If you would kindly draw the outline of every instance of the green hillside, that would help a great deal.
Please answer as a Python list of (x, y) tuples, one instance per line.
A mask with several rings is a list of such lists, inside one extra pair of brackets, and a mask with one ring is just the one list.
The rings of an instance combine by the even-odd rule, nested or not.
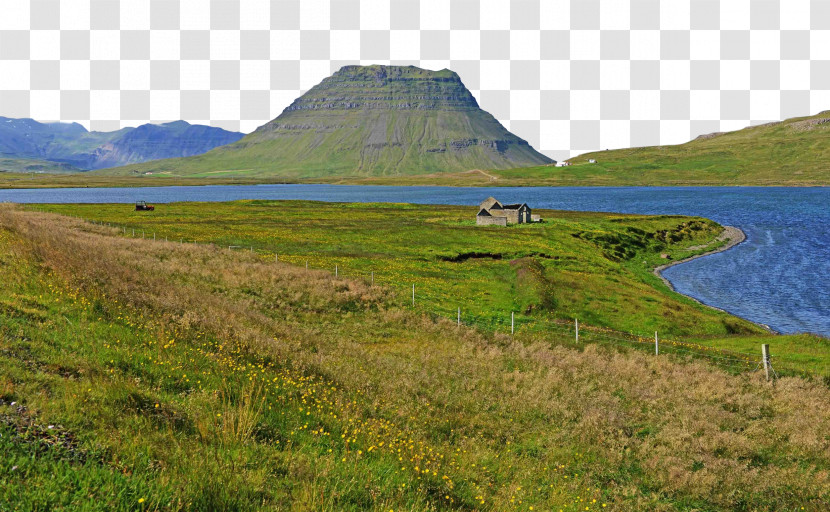
[(16, 173), (23, 174), (38, 173), (61, 174), (81, 172), (81, 170), (69, 164), (49, 161), (45, 160), (18, 158), (0, 158), (0, 172), (7, 173)]
[[(269, 130), (277, 121), (270, 123), (233, 146), (218, 149), (199, 157), (155, 162), (148, 164), (110, 170), (122, 175), (145, 176), (150, 173), (156, 176), (178, 176), (241, 177), (253, 179), (362, 184), (476, 186), (830, 186), (830, 110), (816, 115), (746, 128), (738, 131), (705, 135), (685, 144), (624, 149), (588, 153), (571, 159), (569, 168), (549, 165), (499, 167), (495, 165), (472, 165), (480, 148), (455, 157), (454, 163), (449, 162), (452, 155), (448, 153), (429, 154), (422, 166), (410, 172), (398, 173), (381, 167), (384, 161), (378, 160), (371, 172), (350, 172), (359, 167), (353, 153), (312, 150), (308, 145), (292, 145), (289, 139), (279, 137), (261, 144), (255, 142), (275, 137)], [(269, 148), (278, 147), (285, 153), (293, 152), (294, 170), (268, 170)], [(459, 118), (434, 113), (435, 117), (427, 126), (441, 126)], [(396, 113), (392, 118), (407, 126), (404, 113)], [(482, 110), (472, 117), (490, 116)], [(403, 161), (416, 156), (410, 153), (403, 156)], [(533, 151), (528, 145), (515, 148)], [(469, 165), (454, 166), (464, 161)]]
[(830, 110), (816, 115), (746, 128), (738, 131), (705, 135), (687, 143), (678, 145), (635, 148), (588, 153), (568, 160), (574, 165), (567, 167), (544, 166), (471, 172), (460, 172), (390, 178), (382, 177), (329, 179), (328, 182), (350, 184), (478, 186), (830, 186)]
[[(682, 145), (648, 147), (590, 153), (572, 159), (573, 166), (566, 173), (581, 174), (593, 181), (608, 181), (624, 185), (670, 185), (677, 184), (702, 185), (830, 185), (830, 110), (814, 116), (798, 118), (746, 128), (738, 131), (705, 135)], [(584, 170), (580, 164), (590, 165), (596, 169)], [(598, 164), (588, 164), (588, 159), (595, 159)]]
[(395, 176), (484, 169), (503, 169), (552, 163), (550, 159), (534, 150), (528, 143), (504, 129), (494, 117), (481, 109), (455, 72), (447, 70), (433, 72), (414, 67), (382, 66), (346, 66), (296, 100), (278, 117), (236, 143), (222, 147), (197, 157), (164, 160), (103, 171), (106, 175), (159, 175), (221, 177), (232, 176), (264, 178), (277, 176), (292, 179), (337, 176)]

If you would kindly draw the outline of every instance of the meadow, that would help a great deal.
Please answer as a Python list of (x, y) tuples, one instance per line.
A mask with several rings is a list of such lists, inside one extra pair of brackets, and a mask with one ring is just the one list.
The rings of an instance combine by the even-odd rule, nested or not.
[[(264, 261), (278, 261), (321, 270), (386, 288), (397, 306), (411, 305), (414, 284), (417, 310), (457, 321), (460, 309), (462, 324), (507, 333), (512, 318), (516, 329), (531, 332), (572, 329), (575, 319), (585, 326), (611, 330), (638, 338), (652, 338), (656, 330), (660, 337), (684, 340), (758, 357), (761, 341), (769, 333), (755, 324), (703, 305), (670, 290), (651, 270), (668, 261), (661, 254), (677, 260), (716, 248), (725, 242), (714, 241), (723, 228), (708, 219), (673, 216), (650, 216), (540, 210), (544, 223), (498, 228), (476, 227), (472, 207), (390, 204), (338, 204), (304, 201), (240, 201), (228, 203), (185, 203), (162, 205), (153, 213), (132, 212), (129, 205), (50, 205), (37, 208), (120, 227), (124, 236), (206, 243), (252, 252)], [(783, 366), (827, 373), (828, 344), (813, 336), (770, 336), (774, 352)]]
[[(795, 353), (810, 344), (819, 354), (826, 342), (810, 337), (772, 337), (752, 324), (699, 305), (666, 289), (650, 271), (665, 251), (679, 259), (717, 236), (720, 227), (703, 219), (544, 212), (545, 224), (504, 229), (474, 227), (469, 208), (255, 201), (224, 204), (177, 204), (140, 214), (123, 205), (67, 205), (40, 207), (63, 216), (3, 205), (0, 216), (0, 425), (0, 509), (171, 510), (801, 510), (825, 510), (830, 502), (830, 390), (821, 379), (784, 376), (772, 385), (758, 372), (731, 373), (698, 358), (653, 354), (616, 345), (576, 342), (565, 327), (577, 316), (598, 329), (661, 331), (679, 338), (763, 342), (784, 338)], [(511, 337), (504, 318), (512, 310), (525, 322)], [(464, 326), (455, 325), (457, 307), (465, 311)], [(411, 281), (416, 283), (416, 306), (409, 304)]]
[(202, 178), (178, 178), (157, 176), (137, 177), (123, 177), (101, 176), (92, 175), (86, 172), (24, 172), (17, 167), (8, 167), (0, 160), (0, 188), (5, 189), (69, 188), (133, 187), (191, 186), (214, 185), (248, 185), (268, 183), (283, 183), (283, 180), (275, 179), (269, 180), (238, 178), (213, 178), (209, 180)]

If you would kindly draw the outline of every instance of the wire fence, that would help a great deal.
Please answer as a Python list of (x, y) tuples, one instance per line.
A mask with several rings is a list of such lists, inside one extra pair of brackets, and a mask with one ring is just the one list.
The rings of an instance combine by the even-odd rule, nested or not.
[[(349, 258), (328, 257), (325, 265), (315, 255), (289, 254), (281, 255), (273, 250), (258, 248), (251, 245), (220, 245), (212, 241), (202, 241), (183, 238), (156, 238), (156, 233), (143, 228), (128, 227), (80, 217), (74, 217), (80, 220), (119, 231), (124, 237), (209, 246), (217, 250), (246, 252), (278, 264), (288, 264), (316, 271), (328, 271), (334, 278), (364, 282), (371, 286), (380, 286), (389, 289), (400, 307), (408, 306), (434, 317), (456, 322), (458, 326), (477, 329), (486, 332), (503, 332), (514, 336), (540, 335), (552, 342), (582, 347), (587, 342), (652, 352), (655, 356), (666, 355), (687, 359), (702, 359), (732, 373), (754, 372), (764, 369), (765, 357), (760, 353), (756, 356), (699, 343), (661, 337), (657, 331), (651, 336), (583, 324), (576, 318), (567, 319), (563, 318), (521, 315), (516, 312), (486, 312), (466, 311), (458, 306), (455, 315), (450, 315), (450, 308), (435, 308), (437, 304), (446, 303), (446, 297), (433, 297), (421, 292), (415, 283), (404, 285), (386, 280), (382, 270), (353, 271), (344, 265)], [(767, 354), (766, 362), (775, 375), (794, 375), (812, 379), (819, 378), (830, 384), (830, 371), (814, 372), (785, 357)], [(423, 305), (433, 305), (432, 310)]]

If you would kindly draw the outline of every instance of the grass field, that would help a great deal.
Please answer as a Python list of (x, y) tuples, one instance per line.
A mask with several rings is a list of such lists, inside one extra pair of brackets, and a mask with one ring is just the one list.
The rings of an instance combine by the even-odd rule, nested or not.
[(372, 204), (335, 204), (314, 202), (242, 201), (231, 203), (184, 203), (160, 206), (153, 213), (133, 212), (130, 205), (55, 205), (38, 208), (100, 222), (113, 223), (141, 236), (214, 243), (221, 247), (235, 246), (256, 252), (264, 261), (279, 257), (282, 261), (324, 270), (365, 281), (374, 273), (375, 282), (394, 291), (402, 304), (411, 300), (411, 285), (416, 284), (417, 304), (428, 311), (455, 318), (459, 306), (467, 320), (504, 324), (513, 312), (529, 318), (580, 319), (586, 324), (642, 333), (658, 330), (668, 335), (754, 333), (760, 330), (749, 323), (698, 304), (668, 290), (650, 271), (663, 262), (660, 252), (671, 252), (676, 260), (694, 253), (682, 248), (704, 245), (720, 233), (721, 227), (711, 221), (670, 216), (653, 217), (574, 212), (541, 212), (546, 222), (506, 228), (483, 228), (475, 226), (473, 207)]
[[(757, 372), (734, 375), (703, 362), (590, 343), (575, 344), (571, 335), (530, 328), (530, 322), (568, 320), (576, 315), (597, 326), (664, 331), (703, 343), (786, 342), (794, 355), (807, 346), (820, 353), (827, 342), (809, 337), (772, 337), (748, 323), (698, 305), (666, 289), (650, 271), (664, 251), (681, 258), (690, 246), (714, 239), (720, 228), (701, 219), (545, 212), (546, 224), (504, 229), (474, 227), (468, 208), (261, 202), (173, 204), (142, 215), (123, 205), (52, 206), (43, 208), (119, 225), (113, 227), (5, 206), (0, 211), (0, 447), (0, 509), (181, 510), (753, 510), (825, 510), (830, 502), (830, 390), (822, 381), (785, 376), (772, 387)], [(483, 328), (458, 327), (441, 317), (460, 306)], [(515, 309), (528, 327), (509, 337), (503, 317)], [(172, 241), (180, 239), (252, 247), (254, 252)], [(133, 229), (155, 232), (157, 241), (131, 237)], [(407, 305), (410, 281), (416, 281), (417, 307)], [(374, 267), (376, 287), (368, 281)]]
[[(506, 228), (477, 228), (472, 207), (371, 204), (338, 204), (297, 201), (242, 201), (230, 203), (185, 203), (162, 205), (153, 213), (133, 212), (129, 205), (51, 205), (38, 208), (122, 227), (122, 235), (214, 244), (254, 252), (264, 261), (279, 261), (326, 271), (386, 287), (398, 305), (409, 305), (414, 283), (418, 310), (456, 320), (459, 307), (463, 322), (490, 330), (509, 331), (512, 313), (519, 329), (543, 332), (578, 319), (583, 325), (611, 329), (648, 338), (656, 331), (663, 337), (706, 341), (706, 345), (757, 356), (764, 331), (755, 325), (672, 292), (651, 271), (666, 260), (659, 256), (666, 252), (675, 260), (716, 248), (720, 242), (709, 243), (722, 229), (712, 221), (674, 216), (645, 216), (540, 210), (544, 223)], [(812, 336), (774, 337), (774, 353), (783, 359), (797, 353), (797, 367), (825, 373), (828, 345)]]
[(116, 177), (92, 175), (86, 172), (58, 174), (50, 173), (41, 173), (0, 172), (0, 188), (5, 189), (64, 188), (136, 187), (181, 186), (224, 185), (245, 185), (269, 183), (283, 183), (283, 180), (257, 180), (241, 178), (196, 178), (146, 177)]

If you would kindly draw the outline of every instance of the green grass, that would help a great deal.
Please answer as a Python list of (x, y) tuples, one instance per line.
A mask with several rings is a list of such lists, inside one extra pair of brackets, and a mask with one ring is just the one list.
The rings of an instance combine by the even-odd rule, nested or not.
[[(489, 177), (478, 173), (452, 173), (426, 176), (341, 180), (349, 183), (417, 185), (427, 184), (457, 186), (825, 186), (830, 185), (830, 123), (821, 122), (829, 117), (824, 111), (816, 116), (799, 118), (696, 139), (685, 144), (592, 152), (569, 159), (573, 166), (560, 168), (547, 166), (488, 171)], [(597, 160), (595, 164), (588, 163), (590, 159)]]
[(62, 175), (80, 172), (80, 170), (68, 164), (64, 164), (45, 160), (16, 158), (0, 158), (0, 175), (0, 179), (9, 179), (5, 173), (11, 173), (12, 177), (18, 175), (26, 176), (30, 178), (35, 174), (55, 174)]
[[(603, 151), (586, 154), (570, 159), (574, 166), (559, 168), (548, 165), (543, 166), (488, 170), (499, 166), (469, 165), (461, 168), (486, 170), (458, 172), (456, 165), (445, 163), (419, 167), (417, 172), (367, 174), (357, 171), (355, 165), (343, 167), (341, 158), (337, 166), (328, 161), (320, 168), (329, 170), (304, 170), (300, 165), (290, 172), (284, 172), (266, 163), (275, 156), (263, 146), (261, 155), (250, 149), (250, 158), (242, 157), (231, 163), (219, 152), (194, 159), (161, 162), (144, 166), (171, 176), (231, 176), (265, 179), (278, 177), (298, 182), (398, 185), (498, 186), (830, 186), (830, 123), (824, 123), (828, 113), (821, 113), (811, 117), (790, 119), (785, 121), (697, 139), (684, 144)], [(341, 154), (321, 148), (319, 158), (340, 158)], [(118, 174), (142, 172), (146, 169), (135, 167), (106, 172)], [(597, 164), (589, 164), (588, 159), (595, 159)]]
[[(0, 353), (0, 446), (4, 454), (0, 469), (0, 509), (146, 510), (161, 509), (212, 510), (254, 510), (265, 504), (279, 508), (293, 500), (309, 509), (333, 508), (331, 496), (315, 496), (315, 485), (345, 496), (337, 501), (346, 509), (358, 510), (377, 486), (386, 487), (389, 498), (422, 509), (418, 489), (399, 486), (406, 481), (389, 461), (362, 458), (339, 438), (340, 429), (322, 435), (309, 432), (307, 424), (329, 431), (330, 422), (315, 391), (329, 399), (332, 391), (318, 388), (324, 382), (287, 367), (276, 370), (274, 362), (248, 354), (239, 345), (223, 346), (204, 333), (176, 331), (176, 326), (159, 325), (135, 310), (124, 309), (102, 297), (88, 298), (9, 251), (10, 236), (4, 231), (2, 248), (5, 288), (1, 296), (5, 303), (26, 304), (16, 309), (3, 308)], [(363, 490), (364, 475), (375, 470), (380, 477), (371, 487)], [(253, 402), (246, 403), (240, 395), (258, 389)], [(248, 443), (250, 436), (269, 438), (264, 442)], [(308, 402), (315, 404), (314, 413), (306, 413)], [(333, 464), (345, 456), (349, 464)], [(245, 417), (252, 430), (245, 434)]]
[(668, 334), (727, 334), (731, 328), (757, 333), (758, 329), (731, 316), (700, 305), (666, 289), (651, 272), (662, 261), (658, 255), (666, 250), (678, 259), (691, 254), (682, 248), (704, 244), (719, 234), (721, 227), (710, 221), (672, 216), (654, 217), (543, 211), (544, 223), (499, 228), (475, 226), (474, 208), (391, 204), (335, 204), (306, 202), (243, 201), (223, 204), (187, 203), (160, 205), (154, 213), (133, 212), (129, 205), (53, 205), (39, 208), (121, 226), (131, 235), (135, 228), (149, 237), (205, 242), (256, 250), (264, 260), (279, 257), (282, 261), (332, 272), (367, 282), (374, 271), (375, 283), (394, 290), (402, 304), (411, 299), (411, 286), (415, 283), (417, 302), (424, 310), (455, 318), (458, 306), (466, 319), (492, 325), (508, 323), (511, 310), (526, 318), (582, 319), (586, 324), (644, 333), (659, 330)]
[[(240, 202), (224, 204), (176, 204), (142, 215), (122, 205), (67, 205), (42, 207), (157, 232), (157, 242), (124, 237), (123, 230), (53, 215), (0, 209), (0, 434), (0, 509), (173, 510), (569, 510), (824, 510), (829, 500), (830, 389), (818, 381), (785, 377), (773, 388), (757, 372), (734, 376), (705, 362), (590, 343), (574, 344), (569, 332), (554, 329), (569, 313), (546, 308), (565, 303), (614, 327), (624, 315), (598, 306), (612, 304), (646, 321), (652, 299), (695, 316), (697, 324), (677, 327), (705, 340), (739, 339), (710, 333), (741, 327), (752, 344), (776, 339), (735, 318), (701, 306), (664, 289), (648, 269), (660, 250), (682, 255), (685, 247), (715, 237), (718, 226), (700, 219), (544, 212), (549, 224), (497, 230), (470, 225), (468, 208), (370, 204), (360, 219), (351, 205), (293, 202)], [(521, 319), (539, 321), (550, 316), (549, 330), (522, 329), (511, 338), (493, 315), (494, 308), (534, 305)], [(460, 301), (487, 321), (482, 329), (461, 328), (431, 315), (449, 300)], [(163, 234), (255, 247), (256, 253), (161, 241)], [(441, 260), (477, 248), (478, 239), (505, 254), (502, 260)], [(413, 310), (396, 279), (415, 278), (426, 293)], [(296, 264), (316, 254), (321, 268), (342, 261), (345, 278)], [(376, 287), (369, 286), (361, 263), (372, 261), (385, 268)], [(546, 286), (575, 271), (573, 290)], [(560, 255), (560, 260), (524, 254), (542, 248)], [(787, 337), (794, 352), (812, 340)], [(484, 283), (499, 293), (476, 297)], [(273, 262), (276, 248), (284, 261)]]
[(222, 178), (214, 177), (209, 180), (202, 178), (187, 178), (158, 176), (140, 177), (121, 177), (92, 175), (88, 172), (70, 173), (63, 174), (45, 173), (0, 172), (0, 189), (68, 188), (129, 187), (197, 186), (212, 185), (250, 185), (270, 183), (285, 183), (285, 180), (273, 179), (267, 180), (236, 177), (232, 178)]
[[(290, 172), (276, 172), (269, 166), (274, 153), (266, 148), (252, 150), (249, 159), (225, 158), (221, 150), (192, 159), (151, 162), (140, 167), (128, 167), (69, 177), (46, 176), (26, 181), (12, 175), (0, 176), (0, 186), (8, 188), (54, 186), (146, 186), (253, 183), (325, 183), (381, 185), (504, 186), (830, 186), (830, 123), (821, 122), (828, 114), (822, 113), (812, 117), (798, 118), (695, 140), (685, 144), (604, 151), (581, 155), (570, 160), (574, 165), (562, 168), (543, 166), (508, 169), (457, 171), (453, 165), (439, 161), (419, 167), (417, 172), (368, 176), (342, 164), (341, 155), (322, 150), (313, 173), (298, 168)], [(470, 169), (489, 169), (468, 161)], [(589, 159), (597, 160), (596, 164), (587, 163)], [(141, 174), (148, 170), (153, 171), (151, 175)], [(120, 174), (124, 176), (107, 176), (103, 174)]]
[[(401, 204), (338, 204), (300, 201), (242, 201), (230, 203), (181, 203), (159, 206), (155, 213), (134, 212), (129, 205), (52, 205), (39, 208), (123, 227), (127, 236), (194, 241), (255, 251), (263, 261), (280, 261), (327, 271), (369, 283), (373, 272), (375, 284), (391, 289), (397, 304), (409, 304), (414, 283), (418, 310), (455, 320), (460, 307), (463, 323), (501, 332), (509, 331), (511, 311), (519, 328), (539, 332), (578, 319), (585, 326), (601, 327), (650, 338), (656, 330), (662, 337), (696, 342), (703, 336), (707, 345), (758, 357), (761, 336), (769, 340), (777, 357), (797, 356), (793, 367), (826, 374), (827, 343), (813, 336), (769, 337), (760, 327), (671, 291), (651, 271), (666, 261), (659, 254), (668, 252), (675, 261), (719, 247), (713, 240), (722, 228), (709, 220), (673, 216), (644, 216), (581, 212), (541, 211), (544, 223), (507, 227), (476, 227), (473, 207), (421, 206)], [(686, 247), (707, 247), (690, 251)]]

